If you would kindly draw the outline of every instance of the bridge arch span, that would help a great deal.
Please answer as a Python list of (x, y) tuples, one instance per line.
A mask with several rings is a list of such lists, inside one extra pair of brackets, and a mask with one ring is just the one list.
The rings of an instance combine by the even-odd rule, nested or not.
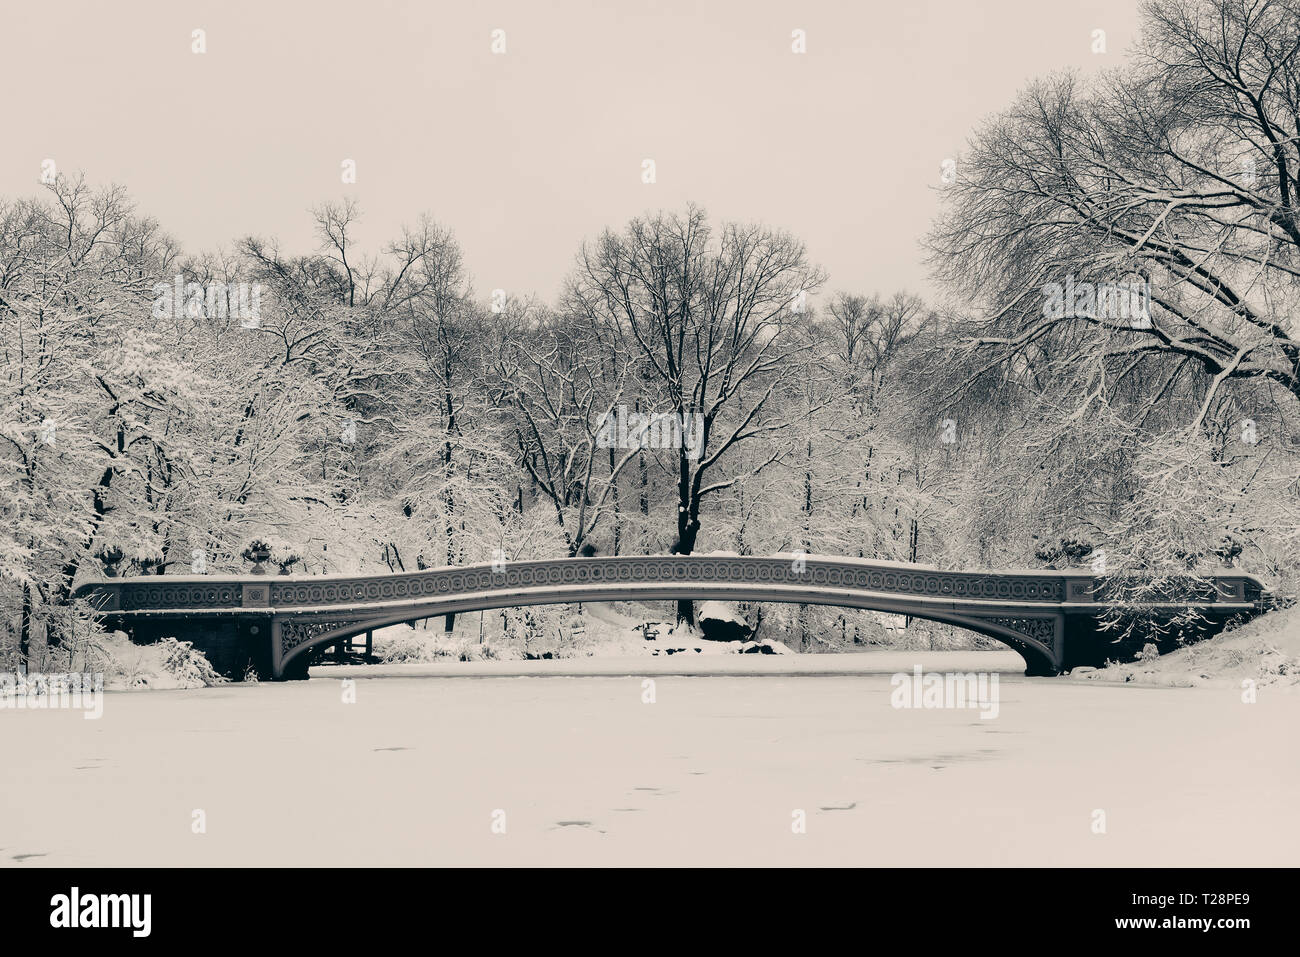
[(1059, 672), (1063, 617), (1036, 609), (1009, 609), (1000, 617), (990, 618), (906, 599), (854, 594), (838, 589), (816, 587), (748, 589), (722, 585), (667, 583), (642, 583), (618, 587), (562, 586), (508, 595), (487, 593), (434, 602), (407, 604), (399, 607), (359, 609), (355, 608), (318, 609), (276, 618), (273, 637), (277, 657), (277, 673), (303, 676), (311, 651), (376, 629), (445, 615), (536, 605), (689, 599), (698, 600), (751, 601), (809, 604), (897, 614), (953, 625), (1002, 642), (1018, 652), (1026, 662), (1026, 673), (1050, 675)]

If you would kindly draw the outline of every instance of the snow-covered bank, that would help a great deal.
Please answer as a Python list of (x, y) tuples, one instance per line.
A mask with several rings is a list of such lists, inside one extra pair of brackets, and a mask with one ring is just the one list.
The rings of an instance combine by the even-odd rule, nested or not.
[(1080, 680), (1123, 682), (1166, 687), (1225, 686), (1242, 687), (1243, 681), (1252, 680), (1257, 685), (1289, 690), (1300, 684), (1300, 606), (1263, 615), (1239, 627), (1198, 643), (1150, 660), (1111, 665), (1101, 669), (1075, 669), (1069, 677)]

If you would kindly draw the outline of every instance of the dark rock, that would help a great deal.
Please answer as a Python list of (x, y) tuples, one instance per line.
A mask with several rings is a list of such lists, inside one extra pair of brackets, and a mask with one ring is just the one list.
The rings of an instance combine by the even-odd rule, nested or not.
[(752, 636), (752, 630), (737, 613), (721, 603), (708, 601), (700, 610), (698, 622), (703, 636), (706, 640), (721, 641), (748, 641)]

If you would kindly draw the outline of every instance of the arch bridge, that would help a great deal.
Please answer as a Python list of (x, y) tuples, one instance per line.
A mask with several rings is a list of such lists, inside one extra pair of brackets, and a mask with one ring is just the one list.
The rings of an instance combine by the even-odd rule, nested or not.
[[(703, 554), (574, 558), (467, 565), (396, 574), (300, 576), (151, 576), (111, 579), (82, 586), (76, 593), (95, 602), (110, 627), (124, 629), (136, 642), (147, 643), (168, 635), (193, 642), (224, 675), (239, 679), (250, 669), (275, 679), (305, 678), (311, 650), (384, 626), (456, 613), (523, 605), (630, 600), (720, 600), (819, 604), (900, 614), (955, 625), (1009, 644), (1025, 658), (1028, 675), (1055, 675), (1081, 664), (1097, 665), (1118, 654), (1098, 625), (1116, 605), (1114, 582), (1079, 571), (944, 571), (921, 565), (824, 556), (750, 556)], [(1160, 603), (1143, 603), (1146, 614), (1171, 617), (1190, 608), (1200, 613), (1203, 634), (1216, 631), (1232, 618), (1252, 616), (1266, 607), (1267, 592), (1260, 581), (1251, 575), (1227, 573), (1180, 583)]]

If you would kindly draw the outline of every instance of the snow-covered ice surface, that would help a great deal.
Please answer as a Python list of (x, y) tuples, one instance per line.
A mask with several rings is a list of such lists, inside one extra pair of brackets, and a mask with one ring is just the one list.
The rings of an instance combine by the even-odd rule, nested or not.
[[(656, 677), (653, 704), (643, 703), (645, 669), (661, 662), (638, 659), (631, 677), (438, 677), (355, 670), (355, 704), (344, 703), (339, 669), (317, 668), (308, 682), (108, 694), (100, 721), (72, 711), (0, 711), (0, 752), (7, 784), (0, 792), (0, 863), (10, 866), (189, 865), (699, 864), (962, 865), (1296, 865), (1300, 856), (1294, 810), (1300, 803), (1300, 757), (1295, 740), (1300, 696), (1260, 690), (1258, 704), (1244, 705), (1237, 689), (1136, 687), (1001, 675), (999, 716), (983, 721), (977, 711), (891, 708), (889, 673), (919, 663), (928, 671), (965, 670), (976, 662), (1018, 668), (1016, 657), (994, 652), (813, 656), (797, 659), (878, 660), (878, 674), (792, 675), (787, 656), (736, 656), (766, 676)], [(795, 809), (807, 814), (807, 834), (791, 833)], [(206, 814), (206, 834), (191, 833), (194, 810)], [(1106, 834), (1092, 831), (1095, 809), (1106, 811)], [(505, 811), (506, 834), (492, 833), (496, 810)], [(723, 655), (704, 667), (731, 664)]]

